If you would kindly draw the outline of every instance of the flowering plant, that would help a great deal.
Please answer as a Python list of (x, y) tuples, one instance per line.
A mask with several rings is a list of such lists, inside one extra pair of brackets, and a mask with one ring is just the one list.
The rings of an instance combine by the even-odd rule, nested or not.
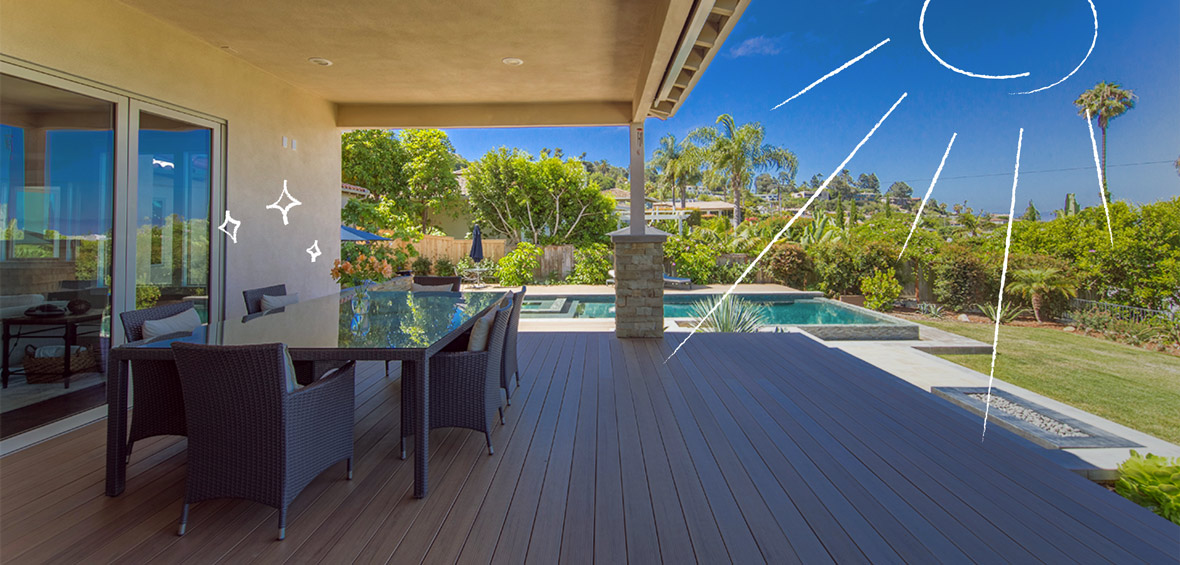
[(367, 256), (362, 253), (354, 261), (346, 261), (336, 260), (331, 271), (332, 278), (344, 286), (349, 287), (358, 285), (364, 281), (369, 280), (378, 282), (383, 281), (393, 276), (393, 268), (386, 260), (379, 260), (373, 256)]

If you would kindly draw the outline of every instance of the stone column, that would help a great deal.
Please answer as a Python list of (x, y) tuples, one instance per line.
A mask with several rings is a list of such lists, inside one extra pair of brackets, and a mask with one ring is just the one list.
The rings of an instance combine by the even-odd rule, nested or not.
[(620, 338), (662, 338), (664, 326), (663, 303), (663, 244), (669, 234), (649, 227), (643, 235), (632, 235), (628, 227), (611, 234), (615, 247), (615, 287), (616, 299), (615, 314), (616, 336)]

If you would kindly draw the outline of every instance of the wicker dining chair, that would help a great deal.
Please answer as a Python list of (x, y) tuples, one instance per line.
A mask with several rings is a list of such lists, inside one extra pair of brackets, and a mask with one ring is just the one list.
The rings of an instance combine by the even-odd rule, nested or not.
[[(485, 351), (443, 351), (430, 358), (429, 388), (430, 394), (430, 428), (459, 427), (484, 432), (490, 456), (494, 453), (490, 437), (494, 414), (499, 411), (501, 424), (503, 419), (500, 389), (501, 359), (512, 303), (497, 309)], [(420, 423), (413, 417), (416, 413), (416, 382), (408, 375), (403, 375), (401, 397), (401, 457), (405, 460), (405, 438), (414, 435)]]
[(186, 489), (178, 535), (185, 535), (190, 504), (217, 498), (242, 498), (279, 509), (278, 539), (284, 540), (288, 506), (313, 479), (338, 462), (347, 459), (347, 478), (351, 480), (354, 449), (355, 362), (351, 362), (307, 386), (288, 392), (283, 343), (242, 346), (216, 346), (174, 343), (172, 348), (184, 393), (185, 413), (189, 432)]
[[(134, 408), (125, 452), (129, 459), (134, 442), (151, 437), (163, 435), (187, 436), (184, 407), (176, 365), (172, 361), (150, 360), (133, 360), (131, 364), (131, 385)], [(120, 313), (120, 319), (128, 342), (144, 340), (143, 327), (146, 321), (164, 319), (194, 308), (193, 302), (183, 301), (178, 303), (161, 305), (150, 308)]]
[(517, 388), (519, 387), (520, 379), (517, 355), (517, 338), (521, 308), (527, 291), (527, 286), (522, 286), (521, 290), (513, 296), (513, 303), (504, 344), (504, 352), (502, 357), (501, 386), (504, 390), (507, 404), (511, 406), (511, 379), (515, 376)]
[(284, 296), (287, 294), (285, 284), (281, 284), (272, 286), (242, 291), (246, 306), (247, 314), (256, 314), (262, 311), (262, 299), (264, 295), (271, 296)]
[(461, 285), (461, 277), (455, 276), (419, 276), (415, 275), (412, 280), (413, 284), (431, 286), (437, 286), (447, 284), (452, 285), (451, 292), (459, 292)]

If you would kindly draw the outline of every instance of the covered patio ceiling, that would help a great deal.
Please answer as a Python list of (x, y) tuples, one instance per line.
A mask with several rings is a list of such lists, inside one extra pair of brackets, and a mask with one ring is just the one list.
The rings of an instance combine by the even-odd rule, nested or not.
[[(253, 0), (247, 3), (234, 0), (121, 0), (128, 5), (178, 27), (290, 83), (316, 93), (338, 104), (337, 121), (340, 127), (458, 127), (620, 125), (675, 114), (747, 6), (749, 0), (498, 0), (494, 1), (450, 0), (391, 2), (384, 0)], [(312, 58), (331, 60), (331, 66), (316, 65)], [(513, 58), (524, 62), (518, 66), (505, 63)]]

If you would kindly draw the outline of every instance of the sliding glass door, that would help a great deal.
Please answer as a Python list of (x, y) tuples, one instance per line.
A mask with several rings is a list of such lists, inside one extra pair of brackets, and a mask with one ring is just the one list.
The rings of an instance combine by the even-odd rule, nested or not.
[(144, 102), (126, 94), (4, 62), (0, 67), (0, 318), (3, 322), (3, 389), (0, 393), (0, 439), (105, 405), (105, 352), (124, 341), (119, 313), (179, 301), (192, 301), (203, 320), (221, 318), (221, 239), (212, 220), (212, 210), (223, 210), (222, 123), (177, 109)]

